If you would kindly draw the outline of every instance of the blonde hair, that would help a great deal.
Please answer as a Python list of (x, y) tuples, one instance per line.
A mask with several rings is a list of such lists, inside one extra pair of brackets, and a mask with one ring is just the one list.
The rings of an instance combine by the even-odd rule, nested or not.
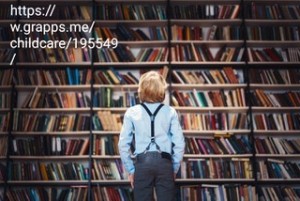
[(151, 103), (158, 102), (163, 102), (165, 98), (165, 92), (167, 84), (166, 83), (165, 79), (158, 73), (154, 71), (150, 71), (148, 72), (143, 74), (140, 79), (139, 84), (138, 92), (139, 98), (141, 102), (147, 102)]

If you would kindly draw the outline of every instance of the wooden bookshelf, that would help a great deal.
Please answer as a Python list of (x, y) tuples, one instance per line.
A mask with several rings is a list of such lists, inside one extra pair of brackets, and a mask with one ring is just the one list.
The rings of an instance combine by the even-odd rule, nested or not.
[[(177, 111), (181, 120), (186, 142), (211, 139), (214, 143), (204, 146), (205, 153), (196, 153), (200, 146), (188, 144), (181, 169), (176, 182), (178, 186), (178, 199), (200, 200), (205, 198), (195, 197), (195, 193), (211, 195), (222, 200), (220, 195), (232, 200), (242, 199), (249, 200), (269, 199), (273, 200), (294, 195), (299, 191), (299, 159), (299, 150), (283, 140), (289, 139), (299, 142), (300, 120), (300, 73), (299, 69), (300, 57), (300, 12), (298, 0), (232, 0), (228, 1), (218, 0), (157, 0), (153, 1), (145, 0), (98, 0), (94, 1), (78, 0), (69, 0), (65, 1), (49, 0), (48, 4), (56, 5), (53, 16), (47, 18), (34, 16), (29, 19), (19, 16), (9, 16), (10, 5), (44, 6), (45, 2), (35, 0), (17, 1), (6, 1), (0, 1), (0, 67), (1, 99), (3, 94), (8, 94), (9, 103), (0, 108), (0, 144), (6, 141), (9, 146), (7, 151), (0, 150), (0, 168), (1, 174), (19, 170), (24, 175), (8, 175), (4, 178), (0, 178), (0, 200), (10, 201), (14, 197), (20, 200), (19, 194), (38, 196), (52, 195), (59, 199), (69, 196), (71, 200), (76, 196), (82, 200), (95, 200), (121, 198), (132, 199), (132, 191), (122, 166), (116, 145), (124, 112), (130, 106), (138, 103), (135, 95), (140, 74), (148, 70), (156, 70), (161, 72), (165, 66), (168, 70), (168, 94), (165, 103), (173, 106)], [(71, 32), (48, 34), (44, 36), (40, 33), (10, 33), (10, 24), (27, 24), (61, 24), (67, 27), (74, 23), (94, 25), (89, 33)], [(51, 50), (27, 48), (10, 49), (10, 41), (18, 36), (37, 38), (37, 37), (68, 41), (72, 37), (69, 48)], [(282, 177), (261, 178), (260, 163), (277, 163), (282, 164), (293, 163), (298, 169), (290, 178)], [(289, 104), (279, 106), (255, 104), (254, 94), (257, 90), (268, 97), (291, 92), (295, 105)], [(247, 144), (241, 152), (220, 154), (213, 151), (220, 138), (227, 140), (227, 146), (236, 147), (235, 141), (228, 141), (233, 136)], [(113, 43), (117, 42), (116, 48), (74, 48), (77, 40), (90, 38), (99, 39)], [(277, 137), (282, 145), (281, 150), (290, 150), (285, 153), (263, 153), (258, 151), (255, 142), (259, 140), (269, 140), (270, 145)], [(87, 143), (83, 154), (61, 153), (61, 145), (84, 139)], [(225, 166), (225, 160), (232, 173), (238, 171), (234, 166), (245, 168), (243, 174), (232, 176), (215, 175), (213, 165)], [(202, 93), (216, 93), (215, 97), (223, 97), (220, 105), (200, 105)], [(49, 165), (53, 170), (54, 179), (36, 179), (34, 170), (41, 171), (40, 164)], [(75, 173), (78, 177), (71, 178), (61, 173), (69, 162), (84, 169)], [(50, 146), (44, 146), (43, 149), (49, 149), (47, 153), (26, 154), (25, 150), (38, 149), (38, 141), (48, 140)], [(208, 164), (209, 176), (200, 176), (199, 164), (204, 161)], [(73, 101), (72, 107), (64, 105), (62, 96), (67, 97)], [(10, 115), (7, 126), (2, 126), (3, 117)], [(182, 103), (174, 93), (182, 93), (185, 99)], [(56, 122), (56, 127), (48, 126), (48, 118)], [(269, 126), (276, 120), (282, 129), (278, 129), (275, 125)], [(14, 52), (18, 53), (16, 59), (11, 63)], [(29, 107), (32, 100), (36, 101), (35, 107)], [(57, 101), (55, 106), (48, 103), (53, 100)], [(72, 125), (79, 120), (82, 126)], [(66, 118), (70, 126), (65, 130)], [(44, 98), (53, 95), (59, 99)], [(33, 187), (31, 192), (27, 191), (27, 186)], [(261, 127), (261, 120), (268, 121)], [(108, 172), (101, 170), (106, 165)], [(106, 125), (108, 120), (115, 123)], [(28, 104), (23, 103), (28, 97)], [(210, 101), (207, 95), (204, 100)], [(231, 71), (227, 75), (225, 69)]]

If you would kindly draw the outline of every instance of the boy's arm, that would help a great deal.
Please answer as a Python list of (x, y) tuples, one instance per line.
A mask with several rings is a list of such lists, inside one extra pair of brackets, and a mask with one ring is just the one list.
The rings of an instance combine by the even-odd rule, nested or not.
[(133, 138), (133, 126), (128, 114), (128, 112), (126, 112), (124, 116), (123, 125), (120, 134), (120, 136), (118, 144), (119, 151), (122, 162), (126, 170), (129, 174), (134, 174), (135, 169), (134, 166), (131, 156), (131, 151), (130, 149)]
[(185, 142), (181, 126), (179, 120), (178, 116), (175, 110), (174, 109), (174, 114), (172, 115), (170, 131), (171, 133), (171, 138), (173, 145), (173, 153), (172, 157), (173, 161), (173, 170), (175, 174), (178, 172), (180, 166), (180, 162), (182, 161), (184, 153), (185, 147)]

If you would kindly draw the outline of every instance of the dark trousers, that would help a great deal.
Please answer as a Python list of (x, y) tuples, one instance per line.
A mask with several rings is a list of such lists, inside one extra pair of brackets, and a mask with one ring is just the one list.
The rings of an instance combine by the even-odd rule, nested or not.
[(155, 189), (156, 196), (158, 201), (175, 201), (175, 186), (173, 173), (172, 160), (162, 157), (161, 153), (157, 152), (148, 152), (144, 154), (139, 154), (136, 159), (135, 167), (134, 184), (134, 201), (153, 201), (153, 189)]

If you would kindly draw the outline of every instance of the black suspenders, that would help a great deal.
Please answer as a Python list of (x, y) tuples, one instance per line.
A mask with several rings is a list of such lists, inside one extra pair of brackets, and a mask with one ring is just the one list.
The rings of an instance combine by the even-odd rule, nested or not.
[(148, 146), (147, 146), (145, 151), (148, 151), (150, 147), (150, 146), (153, 142), (160, 153), (161, 151), (159, 146), (155, 141), (155, 135), (154, 131), (155, 133), (154, 125), (155, 125), (154, 123), (155, 117), (158, 112), (164, 104), (160, 104), (157, 108), (153, 114), (150, 111), (144, 103), (141, 103), (141, 107), (142, 105), (143, 107), (146, 111), (150, 117), (151, 121), (151, 141)]

